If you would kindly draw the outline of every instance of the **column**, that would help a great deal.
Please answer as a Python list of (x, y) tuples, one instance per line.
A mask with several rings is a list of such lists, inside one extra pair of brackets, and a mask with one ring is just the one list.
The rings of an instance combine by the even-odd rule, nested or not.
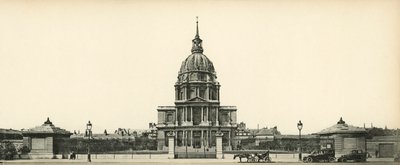
[(218, 114), (219, 112), (218, 108), (219, 107), (215, 108), (216, 114), (216, 126), (219, 126)]
[(175, 145), (175, 135), (172, 131), (171, 133), (168, 133), (168, 146), (169, 144), (168, 149), (168, 158), (170, 159), (174, 159)]
[(203, 134), (203, 130), (201, 130), (201, 136), (200, 140), (201, 140), (200, 146), (203, 147), (203, 142), (204, 138)]
[(206, 95), (205, 99), (208, 100), (209, 100), (209, 88), (207, 84), (207, 87), (205, 91), (205, 97)]
[(175, 111), (175, 124), (177, 127), (178, 123), (178, 109), (176, 106)]
[(229, 111), (228, 116), (228, 124), (231, 125), (231, 111)]
[(208, 146), (211, 147), (211, 130), (209, 130), (208, 133)]
[(184, 108), (182, 108), (181, 115), (181, 121), (183, 124), (184, 118)]
[(201, 107), (201, 122), (205, 121), (204, 120), (203, 107)]
[(183, 131), (183, 146), (186, 146), (187, 144), (187, 131)]
[(216, 158), (219, 159), (223, 159), (222, 148), (222, 139), (223, 133), (219, 132), (217, 132), (216, 135)]
[(228, 131), (228, 146), (231, 147), (231, 131)]
[(185, 95), (184, 93), (185, 96), (185, 100), (187, 100), (188, 96), (187, 98), (187, 87), (184, 88), (185, 92), (184, 91)]
[(179, 96), (178, 98), (179, 94), (179, 91), (177, 87), (175, 87), (175, 100), (179, 100)]
[(193, 130), (190, 130), (190, 137), (191, 135), (190, 140), (190, 146), (194, 147), (193, 146)]
[(219, 86), (217, 92), (217, 98), (219, 102), (220, 98), (220, 94), (219, 96), (220, 91), (219, 90)]
[(191, 121), (193, 124), (193, 109), (194, 108), (190, 107), (191, 113)]
[(186, 88), (185, 86), (182, 90), (183, 92), (182, 97), (181, 95), (182, 99), (180, 100), (186, 100)]
[(187, 120), (187, 107), (184, 107), (184, 115), (185, 113), (184, 118), (185, 123)]
[(209, 107), (206, 107), (206, 121), (208, 122), (209, 121), (208, 117), (209, 113)]
[(205, 139), (204, 140), (205, 144), (203, 145), (208, 146), (208, 131), (206, 129), (205, 134)]

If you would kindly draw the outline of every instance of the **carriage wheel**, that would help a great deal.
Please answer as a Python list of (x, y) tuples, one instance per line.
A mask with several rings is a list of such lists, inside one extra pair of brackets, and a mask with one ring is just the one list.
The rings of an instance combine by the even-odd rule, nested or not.
[(313, 159), (310, 157), (309, 157), (305, 160), (309, 163), (313, 162)]
[(253, 162), (258, 162), (258, 160), (255, 156), (255, 158), (253, 158)]
[(343, 157), (342, 162), (347, 162), (347, 160), (348, 159), (344, 158)]
[(271, 158), (271, 157), (267, 157), (266, 161), (270, 163), (271, 161), (272, 163)]
[(330, 159), (327, 161), (331, 162), (335, 162), (335, 157), (331, 157), (327, 158)]

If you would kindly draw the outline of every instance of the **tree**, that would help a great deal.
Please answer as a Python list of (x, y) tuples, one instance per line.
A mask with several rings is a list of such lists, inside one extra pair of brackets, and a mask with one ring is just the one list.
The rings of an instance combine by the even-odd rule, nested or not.
[(16, 147), (10, 142), (4, 142), (6, 143), (2, 143), (5, 145), (0, 145), (0, 158), (3, 159), (8, 160), (12, 160), (17, 153)]

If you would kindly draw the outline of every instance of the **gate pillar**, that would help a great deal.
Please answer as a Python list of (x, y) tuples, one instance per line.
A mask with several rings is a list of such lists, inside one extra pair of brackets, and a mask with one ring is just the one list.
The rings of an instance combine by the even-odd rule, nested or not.
[(222, 132), (218, 132), (215, 134), (216, 138), (216, 158), (219, 159), (223, 159), (223, 155), (222, 150), (223, 152), (222, 140), (223, 134)]
[(172, 132), (167, 134), (168, 142), (168, 158), (170, 159), (174, 159), (175, 157), (175, 133)]

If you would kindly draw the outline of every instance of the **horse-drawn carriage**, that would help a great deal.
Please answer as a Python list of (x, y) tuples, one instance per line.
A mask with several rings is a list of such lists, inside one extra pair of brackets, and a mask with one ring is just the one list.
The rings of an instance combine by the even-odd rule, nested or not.
[(271, 159), (269, 155), (269, 151), (262, 153), (245, 153), (235, 154), (234, 157), (235, 160), (237, 156), (238, 157), (240, 161), (241, 162), (242, 162), (242, 158), (246, 158), (246, 161), (249, 162), (253, 163), (258, 162), (271, 162)]

